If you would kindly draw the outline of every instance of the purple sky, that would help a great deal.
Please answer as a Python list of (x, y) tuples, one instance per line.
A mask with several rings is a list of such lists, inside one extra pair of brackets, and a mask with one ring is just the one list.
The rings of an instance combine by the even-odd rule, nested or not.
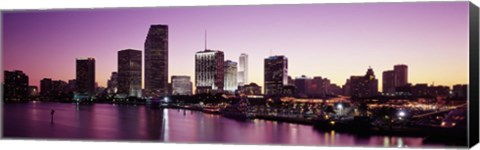
[(64, 80), (75, 79), (75, 57), (96, 57), (96, 78), (100, 86), (105, 86), (111, 72), (117, 70), (117, 51), (130, 48), (142, 50), (147, 31), (151, 24), (169, 24), (169, 75), (190, 75), (194, 80), (194, 53), (204, 49), (204, 29), (208, 30), (208, 49), (224, 50), (226, 59), (237, 61), (240, 53), (247, 53), (249, 57), (249, 80), (263, 86), (263, 59), (272, 54), (288, 56), (289, 62), (289, 75), (296, 77), (302, 75), (327, 77), (334, 83), (343, 85), (350, 75), (364, 75), (369, 65), (373, 68), (381, 86), (381, 75), (383, 71), (393, 69), (394, 64), (407, 64), (409, 68), (409, 83), (431, 83), (449, 85), (468, 82), (468, 2), (423, 2), (419, 3), (379, 3), (292, 5), (230, 6), (194, 7), (176, 7), (62, 10), (24, 11), (4, 12), (2, 16), (3, 70), (23, 70), (30, 78), (30, 84), (39, 86), (39, 81), (45, 77)]

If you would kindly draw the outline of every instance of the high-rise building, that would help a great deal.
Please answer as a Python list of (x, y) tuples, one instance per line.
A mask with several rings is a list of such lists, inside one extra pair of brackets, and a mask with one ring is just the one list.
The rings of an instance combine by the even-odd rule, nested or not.
[(283, 87), (288, 84), (288, 61), (286, 57), (284, 56), (271, 56), (265, 59), (264, 60), (264, 93), (269, 96), (280, 95), (283, 93)]
[(353, 97), (360, 98), (375, 96), (378, 94), (378, 80), (376, 79), (372, 68), (369, 68), (365, 76), (351, 76), (349, 80), (348, 79), (346, 84), (349, 89), (347, 90), (349, 95)]
[(26, 74), (21, 71), (17, 70), (13, 71), (4, 71), (4, 100), (7, 101), (14, 101), (27, 100), (28, 96), (29, 96), (28, 92), (29, 86), (29, 78)]
[(239, 58), (238, 78), (238, 85), (241, 86), (242, 86), (248, 83), (248, 55), (243, 53), (242, 53)]
[(145, 91), (146, 91), (145, 95), (151, 97), (160, 97), (168, 95), (168, 25), (151, 25), (147, 36), (144, 44), (145, 48)]
[(118, 89), (117, 93), (119, 97), (123, 98), (128, 97), (142, 97), (142, 90), (141, 86), (142, 78), (142, 52), (138, 50), (127, 49), (125, 50), (118, 51)]
[(77, 86), (75, 94), (75, 99), (78, 100), (83, 99), (87, 99), (94, 95), (95, 93), (95, 59), (93, 58), (77, 58), (76, 61), (76, 84)]
[(172, 95), (192, 95), (192, 83), (190, 77), (191, 76), (173, 76), (171, 77)]
[(232, 93), (236, 91), (238, 86), (237, 81), (237, 63), (229, 60), (226, 60), (224, 64), (224, 87), (225, 91), (231, 92)]
[(398, 88), (401, 88), (408, 85), (408, 66), (403, 64), (399, 64), (401, 65), (395, 65), (393, 70), (388, 70), (383, 72), (382, 81), (382, 92), (385, 94), (396, 94)]
[(396, 90), (394, 89), (396, 88), (395, 83), (395, 71), (391, 70), (387, 70), (389, 71), (384, 71), (382, 77), (382, 92), (385, 94), (394, 94)]
[(116, 72), (112, 72), (110, 78), (107, 82), (107, 93), (109, 94), (113, 94), (117, 93), (118, 89), (118, 73)]
[(52, 89), (53, 87), (52, 83), (52, 79), (48, 78), (45, 78), (40, 81), (40, 95), (45, 98), (48, 97), (50, 97), (52, 93)]
[(401, 65), (396, 65), (394, 66), (395, 78), (395, 87), (400, 87), (404, 86), (408, 84), (408, 66), (403, 64), (399, 64)]
[(198, 51), (195, 55), (195, 74), (196, 94), (203, 93), (214, 93), (223, 92), (224, 88), (224, 54), (222, 51), (210, 50)]

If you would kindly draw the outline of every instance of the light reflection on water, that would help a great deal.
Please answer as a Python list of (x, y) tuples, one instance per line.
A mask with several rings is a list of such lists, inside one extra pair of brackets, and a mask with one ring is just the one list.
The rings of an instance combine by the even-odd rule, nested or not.
[[(249, 121), (240, 121), (222, 117), (222, 116), (186, 110), (166, 109), (154, 109), (143, 106), (119, 105), (105, 104), (83, 105), (60, 103), (54, 103), (36, 102), (38, 103), (14, 104), (4, 104), (4, 121), (3, 129), (5, 137), (20, 138), (51, 139), (109, 140), (129, 140), (186, 143), (220, 143), (243, 144), (280, 144), (334, 146), (365, 146), (404, 147), (439, 146), (437, 145), (425, 145), (422, 138), (410, 137), (370, 136), (362, 137), (333, 131), (323, 132), (315, 130), (311, 126), (270, 121), (256, 119)], [(50, 122), (50, 109), (55, 109), (54, 124)]]

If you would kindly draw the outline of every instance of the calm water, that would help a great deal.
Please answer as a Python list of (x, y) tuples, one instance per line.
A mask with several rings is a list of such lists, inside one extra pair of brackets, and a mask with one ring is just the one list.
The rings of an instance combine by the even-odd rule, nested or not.
[[(334, 132), (322, 132), (315, 130), (311, 126), (260, 120), (244, 121), (239, 121), (223, 117), (219, 115), (206, 114), (194, 111), (171, 109), (153, 109), (143, 106), (101, 104), (82, 105), (59, 103), (32, 102), (20, 104), (3, 104), (3, 133), (5, 138), (52, 139), (102, 140), (115, 141), (125, 140), (132, 141), (151, 141), (185, 143), (220, 143), (243, 144), (279, 144), (337, 146), (367, 146), (394, 147), (437, 147), (442, 145), (423, 144), (423, 138), (413, 137), (400, 137), (380, 136), (358, 137), (354, 135)], [(50, 119), (51, 108), (55, 110), (53, 124)]]

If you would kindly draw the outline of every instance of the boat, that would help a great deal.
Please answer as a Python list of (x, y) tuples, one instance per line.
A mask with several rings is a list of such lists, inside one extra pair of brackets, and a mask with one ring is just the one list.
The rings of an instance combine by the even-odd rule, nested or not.
[(220, 112), (223, 116), (234, 119), (240, 120), (244, 120), (253, 119), (254, 117), (253, 113), (251, 113), (250, 109), (250, 105), (247, 98), (242, 98), (239, 102), (233, 105), (229, 105), (226, 107), (220, 110)]
[(203, 112), (213, 114), (220, 114), (220, 108), (217, 106), (208, 105), (203, 107)]

